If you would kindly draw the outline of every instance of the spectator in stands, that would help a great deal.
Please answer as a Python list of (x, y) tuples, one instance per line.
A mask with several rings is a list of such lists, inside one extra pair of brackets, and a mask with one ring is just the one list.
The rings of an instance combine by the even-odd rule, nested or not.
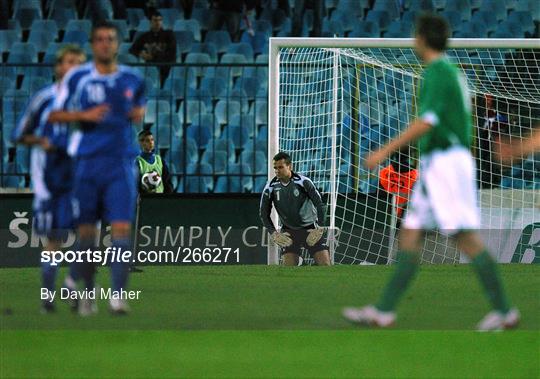
[(410, 158), (405, 148), (392, 156), (390, 165), (380, 171), (380, 184), (385, 191), (395, 196), (395, 198), (397, 221), (396, 228), (399, 228), (404, 211), (406, 208), (412, 188), (418, 177), (418, 172), (410, 163)]
[(239, 41), (240, 35), (240, 22), (243, 16), (247, 18), (254, 13), (256, 2), (253, 0), (213, 0), (211, 3), (211, 9), (209, 25), (209, 30), (220, 30), (223, 26), (225, 24), (233, 42)]
[(304, 15), (306, 8), (312, 8), (314, 12), (313, 23), (313, 28), (310, 36), (315, 37), (320, 37), (322, 34), (323, 3), (323, 0), (295, 0), (294, 12), (293, 16), (292, 25), (292, 36), (297, 37), (301, 36), (303, 24)]
[[(157, 63), (174, 63), (176, 60), (176, 42), (174, 34), (171, 30), (163, 30), (163, 17), (159, 11), (154, 11), (150, 18), (150, 31), (142, 34), (134, 41), (129, 51), (133, 55), (142, 59), (146, 62)], [(160, 65), (160, 71), (161, 83), (163, 84), (169, 73), (170, 69), (170, 65)]]
[(7, 0), (0, 0), (0, 29), (8, 29), (8, 25), (9, 13), (9, 5)]
[(138, 134), (138, 138), (141, 149), (140, 155), (136, 158), (137, 166), (139, 170), (140, 178), (142, 178), (144, 174), (152, 172), (157, 172), (161, 178), (161, 182), (154, 190), (148, 190), (143, 187), (141, 181), (139, 181), (139, 193), (173, 193), (172, 179), (168, 167), (163, 159), (159, 155), (155, 153), (155, 147), (154, 138), (152, 132), (148, 130), (143, 130)]

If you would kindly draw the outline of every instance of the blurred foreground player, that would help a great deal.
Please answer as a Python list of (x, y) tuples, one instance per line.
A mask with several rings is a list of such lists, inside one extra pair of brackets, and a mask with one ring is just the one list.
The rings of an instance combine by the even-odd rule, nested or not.
[[(31, 157), (31, 173), (34, 196), (33, 203), (33, 230), (39, 235), (48, 237), (45, 250), (50, 251), (60, 250), (62, 241), (73, 228), (71, 188), (72, 190), (72, 163), (70, 158), (67, 154), (68, 128), (47, 122), (47, 117), (62, 79), (70, 69), (84, 62), (85, 55), (82, 49), (75, 45), (67, 45), (57, 52), (55, 67), (56, 82), (41, 89), (31, 98), (11, 137), (13, 142), (23, 144), (32, 148)], [(47, 262), (43, 262), (41, 267), (42, 277), (42, 288), (46, 288), (50, 291), (54, 291), (58, 266), (54, 266)], [(42, 312), (46, 313), (55, 311), (54, 303), (49, 299), (44, 299), (42, 303)], [(64, 285), (71, 289), (75, 288), (73, 265), (70, 274), (66, 278)]]
[[(94, 250), (98, 221), (110, 222), (112, 246), (118, 252), (131, 250), (130, 234), (135, 212), (137, 189), (135, 168), (133, 164), (137, 151), (133, 143), (134, 138), (131, 122), (141, 122), (144, 115), (144, 81), (133, 69), (117, 64), (118, 40), (116, 27), (112, 23), (102, 22), (94, 25), (91, 36), (91, 43), (94, 61), (73, 70), (64, 78), (49, 121), (76, 123), (77, 130), (71, 136), (68, 152), (76, 158), (74, 185), (75, 214), (78, 224), (79, 250)], [(123, 314), (129, 311), (127, 303), (121, 295), (127, 284), (129, 263), (118, 260), (118, 254), (111, 263), (113, 297), (109, 300), (111, 313)], [(87, 290), (94, 289), (95, 268), (93, 263), (80, 263), (79, 268)], [(79, 312), (82, 316), (97, 312), (95, 301), (90, 299), (80, 300)]]
[(346, 308), (343, 312), (344, 317), (353, 322), (386, 327), (394, 323), (397, 304), (418, 270), (423, 237), (426, 230), (437, 229), (446, 234), (454, 236), (459, 249), (469, 257), (493, 309), (480, 322), (477, 327), (481, 331), (500, 330), (516, 326), (519, 321), (519, 312), (510, 306), (503, 289), (495, 261), (490, 255), (476, 231), (480, 225), (480, 214), (477, 202), (474, 161), (470, 151), (472, 131), (471, 102), (465, 80), (462, 75), (448, 60), (444, 54), (446, 48), (449, 31), (448, 25), (443, 18), (433, 15), (419, 16), (416, 31), (415, 47), (418, 55), (427, 64), (420, 89), (419, 108), (419, 118), (412, 122), (407, 130), (379, 150), (371, 154), (366, 161), (367, 167), (373, 169), (393, 152), (415, 140), (419, 139), (420, 163), (420, 177), (415, 185), (410, 203), (399, 236), (400, 247), (394, 272), (377, 304), (359, 308)]
[[(275, 176), (265, 187), (262, 194), (260, 204), (260, 217), (264, 225), (270, 233), (273, 240), (283, 251), (283, 261), (285, 266), (293, 266), (298, 265), (301, 247), (305, 247), (318, 265), (330, 265), (330, 259), (328, 249), (323, 239), (325, 229), (321, 226), (324, 222), (324, 204), (319, 193), (310, 179), (292, 171), (291, 157), (283, 151), (274, 156), (273, 161)], [(270, 217), (272, 205), (275, 207), (282, 227), (280, 231), (276, 229)]]

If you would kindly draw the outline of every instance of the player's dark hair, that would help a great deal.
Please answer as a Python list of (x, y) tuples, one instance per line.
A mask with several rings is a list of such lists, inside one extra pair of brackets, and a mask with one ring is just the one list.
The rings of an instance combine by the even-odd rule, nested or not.
[(273, 157), (273, 161), (278, 161), (283, 159), (287, 165), (290, 165), (292, 162), (290, 155), (284, 152), (279, 152)]
[(93, 24), (91, 32), (91, 41), (93, 41), (95, 34), (98, 30), (103, 29), (114, 30), (116, 34), (117, 37), (118, 35), (118, 29), (116, 25), (108, 21), (104, 20), (100, 20)]
[(142, 131), (138, 133), (138, 140), (140, 141), (146, 137), (148, 136), (152, 136), (153, 135), (151, 131), (149, 130), (142, 130)]
[(158, 10), (154, 9), (153, 10), (149, 12), (149, 17), (147, 18), (152, 19), (154, 17), (162, 17), (161, 11), (160, 13)]
[(62, 63), (64, 58), (67, 54), (71, 54), (81, 56), (83, 61), (86, 60), (86, 56), (85, 51), (75, 44), (68, 44), (59, 49), (56, 54), (55, 58), (55, 62), (56, 64), (60, 64)]
[(446, 49), (450, 31), (449, 25), (445, 19), (437, 15), (429, 13), (424, 13), (419, 16), (416, 21), (416, 35), (424, 37), (426, 43), (429, 48), (442, 52)]

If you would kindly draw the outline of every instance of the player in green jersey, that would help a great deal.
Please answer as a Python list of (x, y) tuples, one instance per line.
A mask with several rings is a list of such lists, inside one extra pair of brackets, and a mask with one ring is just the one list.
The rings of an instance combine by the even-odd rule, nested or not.
[(399, 237), (399, 249), (396, 267), (382, 295), (376, 304), (360, 308), (344, 308), (343, 316), (352, 322), (386, 327), (394, 324), (396, 306), (418, 271), (421, 247), (425, 231), (436, 229), (455, 238), (458, 248), (469, 257), (493, 309), (476, 327), (480, 330), (500, 330), (516, 326), (519, 321), (519, 312), (510, 306), (504, 292), (494, 259), (489, 254), (475, 229), (480, 227), (480, 217), (475, 184), (475, 169), (470, 147), (472, 133), (470, 96), (463, 76), (448, 60), (444, 53), (449, 33), (448, 23), (439, 16), (427, 14), (419, 17), (416, 27), (415, 50), (426, 65), (419, 93), (419, 115), (401, 135), (366, 158), (366, 166), (371, 169), (375, 168), (393, 152), (414, 141), (418, 141), (420, 156), (419, 178), (415, 186)]

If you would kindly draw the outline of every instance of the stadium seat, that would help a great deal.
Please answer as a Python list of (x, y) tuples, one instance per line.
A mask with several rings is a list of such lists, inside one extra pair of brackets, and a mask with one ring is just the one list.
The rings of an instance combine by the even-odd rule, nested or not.
[(442, 11), (440, 15), (446, 19), (450, 25), (452, 33), (458, 32), (460, 31), (461, 23), (462, 22), (461, 15), (459, 12), (455, 11)]
[(184, 171), (184, 162), (187, 162), (189, 164), (198, 162), (199, 155), (197, 145), (195, 141), (189, 138), (185, 138), (177, 145), (173, 145), (169, 151), (169, 163), (174, 163), (179, 170)]
[(254, 54), (253, 49), (251, 45), (247, 43), (232, 43), (227, 49), (227, 53), (230, 54), (239, 54), (243, 55), (246, 59), (246, 62), (251, 63), (253, 63), (254, 59)]
[(226, 53), (227, 49), (231, 43), (231, 39), (229, 33), (223, 30), (211, 30), (207, 32), (204, 43), (214, 43), (217, 49), (218, 53)]
[(191, 31), (193, 34), (195, 41), (200, 42), (201, 40), (201, 29), (198, 21), (193, 19), (189, 19), (191, 20), (176, 20), (173, 27), (173, 31)]
[(5, 175), (3, 179), (2, 187), (13, 188), (24, 188), (24, 176), (21, 174), (24, 172), (21, 165), (17, 163), (13, 162), (8, 162), (5, 166)]
[(210, 10), (202, 8), (194, 8), (192, 12), (191, 19), (197, 21), (200, 26), (200, 29), (205, 31), (209, 29), (210, 14)]
[(253, 192), (256, 193), (262, 193), (266, 184), (268, 180), (266, 176), (258, 176), (255, 178)]
[(224, 151), (205, 151), (201, 159), (201, 163), (205, 163), (210, 165), (213, 169), (214, 174), (220, 175), (227, 173), (227, 167), (228, 163), (227, 153)]
[(188, 31), (182, 30), (184, 31), (176, 31), (174, 32), (176, 41), (177, 53), (181, 56), (180, 54), (186, 54), (191, 51), (192, 46), (194, 42), (194, 37), (192, 31)]
[(26, 91), (31, 94), (51, 83), (51, 79), (47, 80), (46, 78), (41, 77), (37, 77), (25, 76), (23, 79), (20, 90), (25, 91)]
[(497, 29), (498, 25), (497, 19), (496, 18), (492, 16), (490, 12), (482, 11), (478, 11), (473, 14), (471, 21), (474, 23), (482, 23), (486, 26), (487, 30), (488, 33), (493, 32)]
[(524, 38), (524, 31), (522, 27), (522, 24), (517, 21), (508, 21), (508, 20), (500, 23), (496, 31), (497, 34), (500, 35), (502, 34), (510, 36), (512, 36), (508, 38)]
[(50, 19), (55, 20), (59, 29), (65, 30), (69, 21), (78, 19), (76, 14), (75, 9), (69, 8), (54, 8), (50, 17)]
[(391, 20), (399, 19), (401, 10), (399, 8), (399, 1), (390, 0), (375, 0), (375, 2), (372, 9), (376, 11), (384, 11), (388, 13)]
[[(178, 117), (181, 124), (185, 122), (190, 124), (197, 121), (200, 117), (206, 114), (206, 107), (205, 103), (200, 101), (194, 100), (189, 100), (181, 103), (178, 112)], [(184, 120), (184, 110), (186, 113), (187, 120)], [(184, 107), (187, 102), (187, 108), (185, 111)]]
[(349, 37), (368, 38), (375, 38), (380, 37), (380, 29), (377, 23), (373, 21), (358, 21), (354, 29), (349, 33)]
[(12, 45), (20, 40), (15, 30), (0, 30), (0, 53), (4, 53), (10, 51)]
[(138, 28), (140, 21), (146, 19), (146, 17), (144, 13), (144, 10), (140, 8), (127, 8), (127, 21), (129, 25), (130, 28), (134, 30)]
[(243, 146), (245, 142), (249, 139), (249, 132), (248, 128), (239, 125), (229, 124), (224, 129), (221, 136), (226, 139), (231, 139), (236, 146)]
[(150, 99), (152, 100), (148, 100), (146, 107), (145, 117), (144, 119), (145, 123), (155, 123), (157, 119), (157, 114), (167, 114), (171, 112), (171, 107), (169, 102), (165, 100), (156, 100)]
[(29, 29), (34, 21), (34, 20), (38, 20), (42, 19), (42, 14), (41, 9), (29, 8), (20, 8), (14, 12), (14, 19), (18, 20), (22, 29)]
[(85, 34), (89, 36), (91, 32), (92, 25), (90, 20), (69, 20), (64, 31), (67, 33), (70, 31), (81, 31), (85, 33)]
[[(433, 0), (408, 0), (409, 4), (408, 5), (408, 10), (411, 12), (417, 12), (428, 11), (433, 12), (435, 9), (435, 7), (432, 1)], [(414, 18), (413, 20), (410, 21), (414, 21)]]
[(32, 35), (41, 34), (47, 35), (50, 39), (51, 42), (57, 39), (58, 33), (58, 27), (55, 20), (35, 20), (32, 25), (29, 38), (32, 39)]
[(235, 155), (235, 147), (234, 143), (231, 139), (227, 138), (216, 138), (210, 140), (207, 145), (206, 151), (210, 152), (215, 151), (221, 151), (225, 153), (228, 158), (229, 162), (234, 162), (236, 158)]
[(389, 13), (385, 11), (381, 11), (371, 10), (368, 13), (366, 17), (366, 21), (371, 21), (378, 25), (381, 31), (386, 31), (386, 30), (389, 25), (391, 21), (391, 19)]
[(64, 43), (72, 43), (77, 44), (80, 46), (84, 46), (89, 40), (89, 34), (85, 33), (84, 31), (78, 30), (70, 30), (65, 33), (63, 40)]
[(15, 14), (19, 9), (27, 8), (25, 9), (36, 9), (43, 16), (41, 5), (41, 1), (39, 0), (14, 0), (13, 3), (13, 9)]
[(184, 18), (182, 13), (180, 11), (181, 7), (177, 8), (160, 8), (158, 9), (161, 14), (162, 14), (163, 20), (163, 28), (166, 29), (173, 29), (173, 25), (174, 26), (176, 21)]
[(335, 10), (330, 17), (330, 21), (336, 22), (340, 24), (342, 28), (344, 33), (347, 33), (353, 30), (357, 23), (358, 23), (359, 19), (358, 17), (351, 13), (344, 13), (338, 10)]
[(250, 166), (255, 174), (262, 174), (266, 173), (266, 167), (267, 161), (266, 157), (264, 153), (260, 151), (253, 151), (247, 150), (249, 151), (243, 151), (240, 156), (239, 162), (246, 165)]
[[(202, 53), (188, 53), (186, 58), (185, 63), (190, 63), (196, 65), (204, 64), (208, 64), (212, 63), (208, 54)], [(213, 67), (190, 67), (189, 70), (193, 72), (194, 75), (198, 77), (205, 76), (214, 76), (215, 68)]]
[(496, 18), (498, 21), (505, 20), (507, 15), (506, 5), (503, 1), (497, 0), (483, 0), (480, 6), (479, 11), (485, 11), (491, 13), (492, 17)]
[(232, 117), (241, 113), (241, 106), (240, 102), (236, 101), (229, 100), (229, 101), (225, 100), (221, 100), (217, 102), (214, 113), (217, 121), (220, 125), (227, 124)]
[(191, 48), (191, 53), (204, 53), (208, 55), (209, 55), (211, 63), (217, 63), (218, 61), (218, 56), (217, 49), (213, 43), (194, 43)]
[[(535, 25), (531, 12), (523, 11), (515, 11), (511, 12), (507, 20), (508, 22), (512, 22), (517, 24), (521, 26), (522, 30), (530, 35), (531, 37), (534, 36), (536, 26)], [(519, 38), (523, 38), (522, 34)]]
[(450, 1), (447, 1), (447, 2), (444, 9), (446, 11), (455, 11), (459, 13), (462, 21), (470, 21), (471, 19), (471, 7), (470, 0), (454, 0)]
[(118, 37), (120, 42), (125, 41), (129, 41), (130, 35), (128, 27), (126, 20), (120, 20), (116, 19), (114, 20), (110, 20), (110, 22), (114, 24), (117, 27), (118, 31)]
[(337, 5), (336, 11), (341, 12), (345, 14), (350, 14), (358, 18), (362, 18), (365, 9), (369, 9), (370, 4), (368, 0), (340, 0)]
[(196, 122), (194, 122), (186, 129), (187, 137), (192, 138), (196, 142), (198, 147), (204, 149), (207, 145), (209, 141), (212, 137), (212, 131), (210, 125), (200, 125)]
[(461, 25), (459, 34), (456, 36), (460, 36), (462, 38), (487, 38), (487, 28), (485, 24), (480, 20), (476, 22), (465, 22)]
[(233, 78), (238, 77), (242, 75), (243, 67), (227, 66), (229, 64), (240, 65), (248, 63), (244, 55), (240, 54), (231, 54), (226, 53), (222, 57), (220, 62), (222, 65), (216, 69), (216, 75), (220, 77), (227, 78)]
[(218, 76), (219, 77), (203, 77), (200, 87), (201, 89), (209, 91), (210, 94), (213, 99), (217, 99), (219, 97), (225, 97), (231, 92), (225, 79)]

